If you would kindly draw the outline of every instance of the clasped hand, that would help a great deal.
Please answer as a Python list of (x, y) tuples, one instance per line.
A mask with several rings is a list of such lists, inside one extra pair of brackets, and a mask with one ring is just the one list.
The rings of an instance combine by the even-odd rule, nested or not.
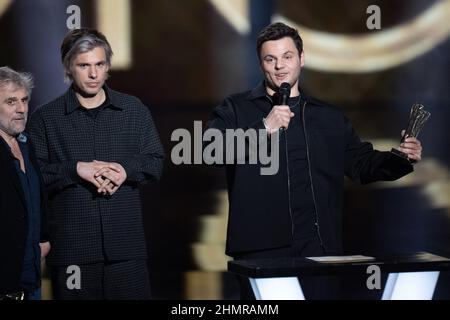
[(106, 162), (94, 160), (93, 162), (78, 162), (77, 167), (77, 172), (80, 177), (85, 180), (93, 184), (97, 189), (98, 193), (113, 195), (120, 187), (125, 181), (127, 177), (125, 169), (120, 164), (111, 162)]

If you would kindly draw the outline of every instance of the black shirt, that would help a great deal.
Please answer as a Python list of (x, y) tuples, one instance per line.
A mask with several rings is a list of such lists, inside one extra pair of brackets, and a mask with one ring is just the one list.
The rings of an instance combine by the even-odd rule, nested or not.
[(80, 108), (85, 112), (86, 112), (88, 116), (95, 120), (100, 111), (105, 108), (111, 105), (110, 100), (107, 92), (105, 89), (105, 100), (101, 105), (94, 108), (89, 109), (85, 107), (80, 104)]
[(299, 239), (312, 238), (316, 235), (315, 225), (313, 196), (311, 189), (305, 139), (302, 120), (301, 107), (304, 102), (300, 96), (289, 99), (288, 103), (295, 116), (290, 121), (288, 129), (286, 130), (287, 140), (290, 192), (292, 216), (294, 227), (294, 239)]

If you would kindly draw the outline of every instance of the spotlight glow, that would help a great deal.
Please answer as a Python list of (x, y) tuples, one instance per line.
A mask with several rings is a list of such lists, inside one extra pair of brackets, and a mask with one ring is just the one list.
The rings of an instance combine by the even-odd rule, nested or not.
[[(305, 43), (306, 51), (306, 61), (305, 68), (326, 72), (365, 73), (379, 71), (398, 66), (407, 63), (431, 50), (444, 41), (450, 36), (450, 0), (438, 1), (414, 19), (394, 27), (375, 32), (370, 32), (365, 35), (354, 36), (321, 32), (305, 27), (283, 16), (275, 14), (271, 20), (286, 23), (298, 29)], [(219, 0), (209, 0), (219, 12), (241, 35), (249, 35), (250, 27), (248, 10), (249, 0), (235, 0), (225, 5), (219, 5)]]

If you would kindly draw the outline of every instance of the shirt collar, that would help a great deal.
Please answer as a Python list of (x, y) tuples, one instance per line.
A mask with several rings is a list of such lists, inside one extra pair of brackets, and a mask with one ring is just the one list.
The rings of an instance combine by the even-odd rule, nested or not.
[[(82, 107), (79, 102), (77, 98), (74, 90), (72, 86), (67, 90), (67, 91), (65, 95), (66, 107), (66, 114), (70, 114), (71, 113), (77, 109)], [(118, 101), (114, 91), (112, 90), (105, 84), (102, 89), (104, 89), (108, 99), (109, 99), (109, 103), (106, 107), (111, 107), (116, 109), (123, 110), (123, 108)]]
[(20, 133), (17, 137), (16, 139), (20, 142), (26, 144), (28, 140), (28, 138), (24, 133)]
[[(28, 142), (28, 138), (25, 133), (21, 132), (16, 138), (16, 139), (19, 143), (26, 144)], [(7, 142), (2, 138), (4, 137), (0, 137), (0, 143), (2, 143), (9, 149), (7, 150), (11, 150), (11, 148)]]
[(266, 90), (265, 83), (263, 79), (256, 87), (251, 90), (247, 97), (248, 100), (254, 100), (263, 97), (267, 96), (268, 94)]

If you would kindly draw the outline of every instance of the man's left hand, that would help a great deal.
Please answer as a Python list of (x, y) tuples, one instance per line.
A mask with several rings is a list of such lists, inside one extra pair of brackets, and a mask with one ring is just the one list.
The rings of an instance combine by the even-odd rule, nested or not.
[(51, 248), (50, 242), (46, 241), (48, 242), (41, 243), (39, 244), (41, 253), (41, 259), (46, 257), (48, 254)]
[[(408, 159), (413, 162), (417, 162), (421, 160), (422, 148), (421, 143), (418, 139), (411, 137), (407, 137), (404, 142), (400, 144), (399, 150), (404, 153), (408, 155)], [(404, 131), (401, 133), (404, 134)]]

